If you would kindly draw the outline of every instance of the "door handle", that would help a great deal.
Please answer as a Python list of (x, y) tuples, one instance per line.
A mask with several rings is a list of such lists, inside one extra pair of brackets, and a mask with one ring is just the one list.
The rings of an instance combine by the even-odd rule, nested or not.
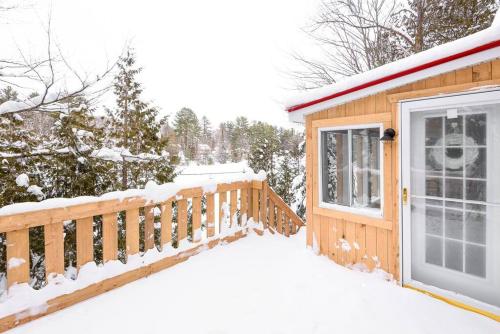
[(403, 205), (407, 205), (408, 201), (408, 189), (405, 187), (404, 186), (402, 193), (402, 201)]

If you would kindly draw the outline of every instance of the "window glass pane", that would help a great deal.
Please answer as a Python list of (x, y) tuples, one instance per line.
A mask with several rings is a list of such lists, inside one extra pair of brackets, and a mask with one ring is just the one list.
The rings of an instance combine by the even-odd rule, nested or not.
[(380, 144), (379, 140), (381, 131), (377, 128), (370, 129), (360, 129), (352, 130), (352, 202), (354, 207), (380, 208), (381, 204), (380, 189), (380, 159), (379, 150)]
[(348, 130), (336, 130), (334, 131), (327, 131), (321, 132), (322, 166), (322, 198), (324, 202), (349, 206), (349, 191), (348, 187), (349, 181), (349, 162), (348, 139)]

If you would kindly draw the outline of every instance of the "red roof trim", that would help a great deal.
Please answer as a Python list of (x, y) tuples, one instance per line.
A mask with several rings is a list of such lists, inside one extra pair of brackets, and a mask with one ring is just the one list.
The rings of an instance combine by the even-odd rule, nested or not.
[(362, 84), (336, 93), (304, 103), (293, 106), (287, 109), (288, 112), (292, 112), (324, 102), (332, 99), (370, 87), (408, 75), (427, 69), (452, 61), (500, 46), (500, 39), (459, 53), (448, 56), (417, 66), (367, 82)]

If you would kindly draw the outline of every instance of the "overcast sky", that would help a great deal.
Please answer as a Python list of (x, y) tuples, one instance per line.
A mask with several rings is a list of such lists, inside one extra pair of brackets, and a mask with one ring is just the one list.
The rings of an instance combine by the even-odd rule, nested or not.
[(173, 114), (184, 106), (191, 108), (200, 116), (205, 114), (215, 123), (243, 115), (253, 120), (261, 120), (280, 125), (289, 125), (285, 111), (279, 103), (280, 98), (293, 92), (285, 90), (293, 85), (281, 72), (292, 65), (288, 54), (293, 50), (306, 50), (309, 42), (300, 30), (316, 11), (318, 0), (170, 0), (166, 1), (92, 0), (54, 0), (50, 1), (36, 1), (32, 8), (19, 9), (1, 25), (0, 43), (11, 46), (9, 52), (15, 54), (16, 45), (32, 55), (43, 49), (43, 26), (52, 7), (52, 30), (58, 43), (72, 63), (89, 72), (98, 72), (121, 51), (127, 41), (131, 41), (136, 51), (139, 65), (144, 68), (141, 79), (145, 87), (145, 97), (161, 108), (163, 114)]

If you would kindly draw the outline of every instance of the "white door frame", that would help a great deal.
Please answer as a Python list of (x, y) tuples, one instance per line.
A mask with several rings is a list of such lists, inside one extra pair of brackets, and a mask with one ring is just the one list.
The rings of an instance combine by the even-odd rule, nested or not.
[[(400, 185), (398, 198), (400, 210), (399, 221), (400, 231), (399, 235), (400, 247), (400, 284), (428, 291), (437, 295), (455, 300), (465, 304), (495, 313), (499, 313), (499, 308), (453, 292), (430, 286), (420, 282), (412, 280), (411, 273), (411, 230), (410, 226), (411, 218), (410, 161), (410, 145), (411, 131), (410, 120), (411, 112), (416, 112), (430, 109), (434, 107), (447, 108), (461, 107), (491, 101), (500, 102), (500, 88), (497, 87), (457, 93), (404, 100), (399, 101), (399, 106), (398, 110), (399, 114), (400, 137), (399, 144), (399, 169)], [(403, 205), (402, 195), (404, 188), (408, 189), (408, 195), (407, 204)], [(449, 100), (450, 96), (454, 99)]]

